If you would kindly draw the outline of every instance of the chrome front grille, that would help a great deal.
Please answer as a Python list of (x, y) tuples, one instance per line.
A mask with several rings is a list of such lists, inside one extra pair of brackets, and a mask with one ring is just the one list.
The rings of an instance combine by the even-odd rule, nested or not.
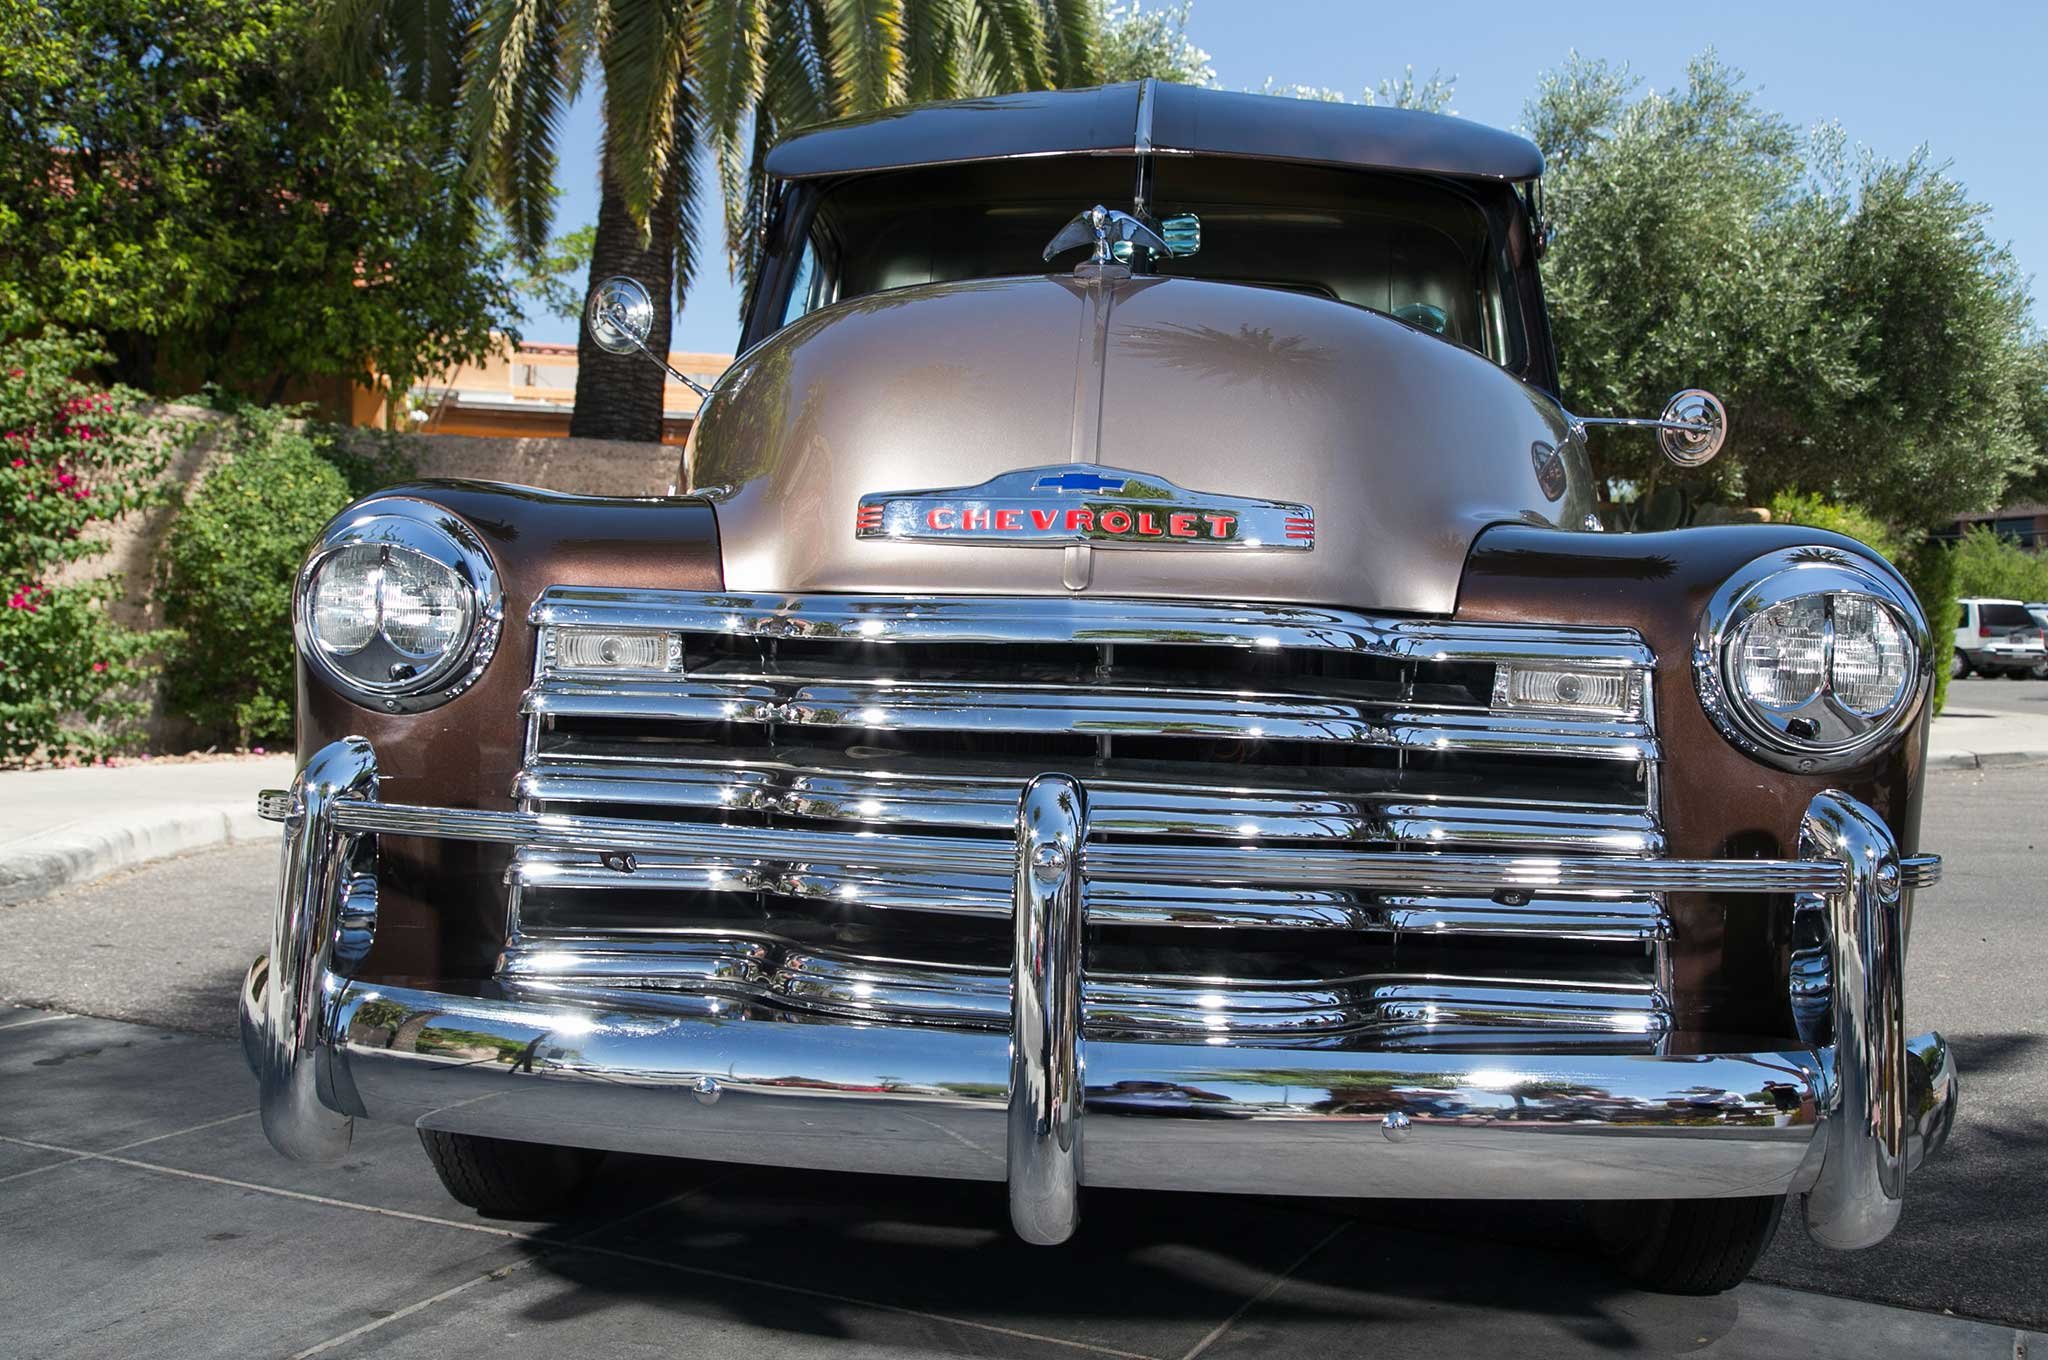
[[(1359, 857), (1497, 851), (1593, 860), (1660, 856), (1647, 650), (1633, 632), (1387, 619), (1321, 608), (1094, 600), (731, 595), (554, 588), (533, 607), (541, 636), (518, 799), (526, 810), (759, 828), (758, 854), (608, 854), (528, 843), (514, 854), (505, 980), (746, 1015), (814, 1011), (893, 1022), (1001, 1028), (1009, 1017), (1011, 853), (1019, 791), (1040, 771), (1069, 773), (1088, 790), (1091, 867), (1086, 888), (1085, 1029), (1096, 1037), (1279, 1041), (1373, 1047), (1528, 1044), (1652, 1048), (1668, 1026), (1665, 914), (1659, 895), (1608, 891), (1458, 892), (1437, 858), (1412, 893), (1346, 886), (1344, 866)], [(1497, 708), (1502, 666), (1559, 666), (1615, 682), (1616, 710), (1598, 714)], [(927, 868), (886, 872), (806, 856), (806, 833), (850, 830), (929, 843)], [(1192, 884), (1147, 873), (1145, 846), (1215, 847), (1216, 875)], [(1233, 881), (1246, 853), (1299, 865), (1299, 881)], [(650, 669), (565, 664), (601, 653), (610, 637)]]

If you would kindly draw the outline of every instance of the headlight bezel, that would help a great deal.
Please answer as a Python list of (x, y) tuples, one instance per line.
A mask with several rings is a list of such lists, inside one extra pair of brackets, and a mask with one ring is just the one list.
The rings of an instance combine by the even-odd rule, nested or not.
[[(296, 578), (293, 596), (293, 630), (300, 657), (331, 687), (359, 706), (395, 713), (415, 713), (436, 707), (459, 696), (478, 680), (494, 654), (503, 629), (503, 595), (498, 572), (486, 547), (471, 527), (448, 509), (414, 497), (377, 497), (352, 507), (330, 524), (309, 553)], [(433, 662), (405, 677), (380, 679), (352, 666), (326, 648), (314, 634), (311, 619), (312, 594), (322, 571), (341, 553), (365, 545), (413, 552), (449, 571), (466, 594), (467, 632)], [(360, 664), (368, 665), (380, 658), (374, 654)], [(381, 631), (372, 634), (373, 645), (381, 639)]]
[[(1701, 705), (1726, 739), (1756, 759), (1798, 773), (1834, 772), (1858, 765), (1910, 724), (1925, 700), (1932, 681), (1932, 635), (1912, 590), (1876, 562), (1834, 547), (1815, 545), (1778, 550), (1755, 558), (1724, 581), (1702, 612), (1693, 647), (1693, 673)], [(1773, 607), (1815, 597), (1826, 597), (1819, 687), (1810, 699), (1792, 708), (1766, 707), (1744, 694), (1734, 671), (1736, 655), (1752, 623)], [(1912, 651), (1898, 699), (1889, 709), (1875, 715), (1852, 709), (1834, 694), (1834, 595), (1866, 597), (1892, 619)]]

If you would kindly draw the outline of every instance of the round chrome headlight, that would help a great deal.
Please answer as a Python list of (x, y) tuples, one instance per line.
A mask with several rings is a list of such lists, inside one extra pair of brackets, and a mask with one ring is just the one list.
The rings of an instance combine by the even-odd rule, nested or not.
[(1916, 711), (1931, 678), (1927, 624), (1911, 591), (1872, 563), (1833, 548), (1816, 546), (1774, 552), (1745, 565), (1716, 593), (1702, 616), (1694, 646), (1694, 677), (1703, 706), (1726, 737), (1756, 758), (1799, 772), (1833, 771), (1851, 766), (1901, 729)]
[(417, 712), (451, 699), (475, 682), (494, 652), (502, 623), (502, 597), (490, 555), (473, 530), (452, 513), (424, 501), (392, 497), (362, 503), (338, 518), (322, 536), (299, 575), (294, 602), (294, 629), (302, 658), (354, 702), (394, 712)]

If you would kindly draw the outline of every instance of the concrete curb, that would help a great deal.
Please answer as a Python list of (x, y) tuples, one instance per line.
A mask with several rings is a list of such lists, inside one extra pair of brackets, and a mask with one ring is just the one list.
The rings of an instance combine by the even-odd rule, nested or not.
[(2023, 766), (2048, 761), (2048, 750), (2021, 750), (1984, 752), (1956, 751), (1929, 754), (1926, 763), (1928, 769), (1978, 769)]
[(235, 804), (198, 804), (141, 816), (125, 815), (69, 825), (58, 831), (0, 851), (0, 907), (30, 901), (117, 871), (167, 857), (221, 845), (277, 838), (278, 828), (257, 816), (252, 799)]

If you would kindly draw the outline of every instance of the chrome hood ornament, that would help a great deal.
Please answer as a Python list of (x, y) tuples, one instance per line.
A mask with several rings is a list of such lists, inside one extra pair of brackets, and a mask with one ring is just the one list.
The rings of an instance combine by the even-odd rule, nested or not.
[(970, 487), (865, 494), (859, 499), (856, 522), (857, 539), (1030, 547), (1060, 547), (1083, 544), (1114, 548), (1264, 550), (1312, 551), (1315, 543), (1315, 513), (1309, 505), (1186, 490), (1156, 475), (1090, 464), (1060, 464), (1007, 472)]
[(1116, 260), (1116, 246), (1142, 247), (1161, 257), (1171, 254), (1167, 241), (1136, 217), (1098, 204), (1074, 217), (1045, 247), (1042, 258), (1049, 262), (1059, 255), (1077, 247), (1093, 245), (1088, 264), (1105, 265)]

